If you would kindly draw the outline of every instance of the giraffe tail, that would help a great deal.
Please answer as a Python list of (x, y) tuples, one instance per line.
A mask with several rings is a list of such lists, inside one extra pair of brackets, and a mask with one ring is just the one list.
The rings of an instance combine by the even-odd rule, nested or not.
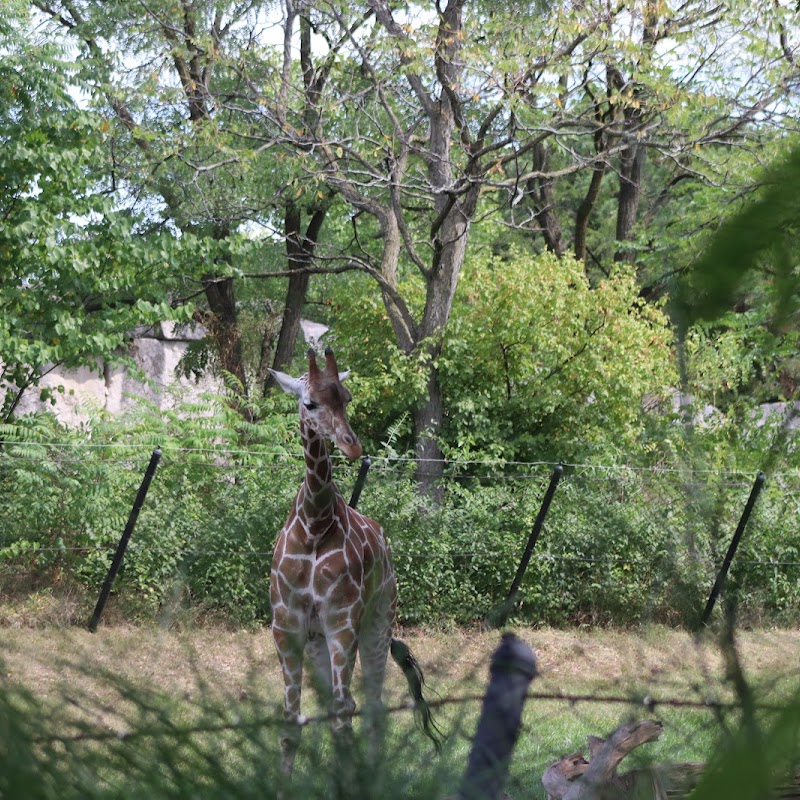
[(393, 638), (390, 644), (390, 650), (392, 658), (401, 668), (406, 678), (410, 693), (415, 703), (415, 716), (418, 724), (422, 730), (433, 742), (437, 752), (440, 753), (444, 736), (434, 720), (431, 709), (423, 694), (424, 676), (421, 668), (407, 645), (401, 641)]

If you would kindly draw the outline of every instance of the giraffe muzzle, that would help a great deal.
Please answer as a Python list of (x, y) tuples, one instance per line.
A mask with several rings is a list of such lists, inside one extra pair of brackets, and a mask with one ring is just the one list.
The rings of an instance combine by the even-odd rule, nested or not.
[(362, 456), (363, 449), (357, 437), (350, 430), (341, 435), (336, 443), (348, 459), (353, 460), (357, 459)]

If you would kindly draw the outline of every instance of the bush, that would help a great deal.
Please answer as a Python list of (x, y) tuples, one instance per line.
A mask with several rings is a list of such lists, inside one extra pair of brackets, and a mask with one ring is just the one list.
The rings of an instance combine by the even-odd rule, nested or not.
[[(91, 601), (104, 579), (154, 445), (160, 444), (164, 452), (115, 586), (116, 604), (128, 615), (217, 613), (241, 624), (269, 620), (268, 579), (275, 536), (284, 523), (303, 471), (294, 409), (282, 404), (257, 425), (246, 425), (219, 403), (208, 401), (202, 414), (162, 413), (144, 405), (123, 420), (93, 419), (90, 432), (63, 429), (45, 414), (2, 429), (6, 442), (0, 449), (0, 572), (31, 575), (30, 586), (82, 585)], [(692, 626), (697, 622), (753, 484), (755, 456), (751, 451), (737, 459), (725, 428), (696, 433), (691, 449), (677, 433), (663, 436), (656, 454), (675, 450), (675, 469), (569, 466), (557, 490), (513, 612), (518, 621), (536, 624), (636, 624), (647, 619)], [(396, 458), (390, 451), (387, 457), (376, 456), (359, 507), (382, 524), (391, 544), (400, 591), (400, 620), (407, 624), (469, 623), (483, 620), (507, 595), (550, 478), (551, 466), (494, 462), (450, 464), (439, 504), (419, 493), (412, 477), (413, 462)], [(744, 619), (788, 623), (798, 621), (800, 538), (796, 525), (796, 487), (790, 472), (771, 475), (757, 505), (732, 568), (726, 595), (739, 598)], [(335, 461), (336, 479), (347, 498), (354, 483), (357, 465)]]
[(222, 612), (242, 622), (268, 617), (268, 579), (272, 548), (297, 486), (300, 464), (285, 447), (286, 419), (278, 414), (256, 431), (248, 430), (250, 449), (242, 447), (238, 419), (219, 402), (208, 401), (203, 415), (157, 414), (146, 404), (122, 420), (92, 419), (89, 440), (83, 432), (59, 427), (47, 414), (28, 418), (4, 427), (6, 442), (0, 451), (0, 484), (4, 501), (0, 515), (0, 565), (10, 562), (51, 578), (61, 569), (76, 575), (90, 593), (96, 593), (104, 579), (154, 447), (159, 444), (164, 452), (116, 582), (116, 591), (140, 612), (150, 614), (179, 595), (194, 606)]
[[(445, 415), (440, 444), (447, 458), (456, 461), (489, 458), (496, 460), (583, 460), (614, 448), (626, 453), (637, 446), (644, 429), (643, 396), (659, 393), (677, 381), (671, 350), (671, 333), (663, 311), (640, 300), (634, 277), (622, 270), (595, 286), (590, 286), (581, 263), (547, 253), (532, 255), (510, 247), (501, 258), (476, 249), (463, 269), (438, 361)], [(401, 453), (412, 448), (409, 414), (427, 390), (427, 372), (420, 360), (423, 351), (405, 355), (398, 349), (384, 308), (374, 293), (356, 292), (351, 285), (346, 298), (336, 305), (337, 352), (342, 363), (353, 369), (353, 425), (375, 452), (390, 441)]]

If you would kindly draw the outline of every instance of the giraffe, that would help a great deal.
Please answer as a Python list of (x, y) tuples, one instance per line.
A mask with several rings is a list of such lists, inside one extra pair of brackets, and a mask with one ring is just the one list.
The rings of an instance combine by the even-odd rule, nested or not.
[(440, 750), (440, 734), (422, 694), (423, 675), (409, 649), (392, 635), (396, 615), (397, 589), (389, 548), (381, 525), (348, 506), (333, 480), (327, 444), (328, 438), (352, 461), (362, 456), (362, 446), (347, 420), (346, 407), (352, 396), (343, 384), (349, 373), (339, 373), (333, 351), (326, 347), (324, 369), (319, 369), (313, 349), (308, 350), (308, 371), (299, 378), (271, 370), (281, 389), (299, 397), (300, 431), (303, 445), (306, 473), (287, 520), (277, 537), (270, 576), (270, 595), (273, 615), (272, 632), (284, 679), (284, 717), (287, 723), (281, 736), (282, 766), (285, 776), (291, 776), (300, 736), (299, 726), (304, 653), (308, 657), (316, 679), (330, 697), (332, 716), (331, 727), (337, 741), (350, 737), (355, 706), (350, 687), (357, 653), (361, 663), (367, 709), (379, 711), (388, 653), (400, 665), (406, 677), (422, 729)]

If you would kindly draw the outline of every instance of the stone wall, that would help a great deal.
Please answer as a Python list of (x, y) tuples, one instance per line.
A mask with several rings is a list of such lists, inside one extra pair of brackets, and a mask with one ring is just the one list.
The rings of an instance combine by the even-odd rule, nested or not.
[(191, 343), (204, 338), (206, 331), (200, 326), (178, 328), (172, 323), (166, 322), (154, 327), (137, 331), (131, 341), (129, 355), (147, 379), (140, 381), (128, 368), (108, 365), (99, 360), (94, 370), (86, 367), (75, 370), (55, 369), (42, 380), (39, 388), (63, 386), (63, 393), (57, 391), (55, 407), (41, 402), (37, 388), (26, 391), (17, 410), (18, 415), (48, 408), (65, 424), (77, 425), (85, 419), (89, 409), (104, 409), (117, 415), (135, 403), (137, 397), (142, 397), (164, 409), (174, 407), (176, 403), (197, 399), (204, 393), (222, 391), (221, 383), (212, 376), (205, 375), (198, 381), (177, 375), (177, 366)]

